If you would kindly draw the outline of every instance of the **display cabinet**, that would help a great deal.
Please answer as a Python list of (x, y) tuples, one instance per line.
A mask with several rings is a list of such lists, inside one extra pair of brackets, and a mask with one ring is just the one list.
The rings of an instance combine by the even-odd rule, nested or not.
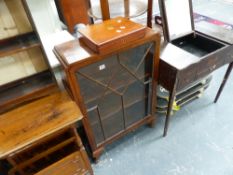
[(20, 104), (38, 97), (47, 94), (56, 89), (56, 84), (50, 71), (45, 57), (41, 48), (41, 44), (35, 32), (24, 8), (22, 1), (16, 0), (1, 0), (0, 3), (0, 62), (0, 113)]
[[(161, 15), (162, 15), (165, 44), (161, 53), (160, 70), (159, 83), (170, 92), (169, 101), (164, 131), (164, 136), (166, 136), (172, 107), (176, 92), (178, 92), (185, 88), (192, 83), (201, 79), (220, 67), (230, 63), (229, 70), (232, 69), (233, 55), (233, 34), (226, 33), (224, 29), (213, 27), (209, 27), (205, 25), (200, 26), (196, 29), (194, 24), (192, 3), (191, 0), (183, 0), (179, 3), (175, 0), (159, 0)], [(216, 102), (220, 94), (221, 90), (217, 94), (215, 101)], [(226, 77), (224, 80), (222, 86), (223, 87), (226, 81)], [(230, 71), (227, 71), (226, 76), (228, 77)], [(227, 35), (229, 37), (220, 37)]]
[(119, 138), (125, 134), (137, 128), (143, 124), (153, 124), (155, 120), (156, 91), (158, 72), (160, 37), (159, 33), (147, 28), (145, 36), (140, 39), (110, 48), (107, 54), (98, 54), (94, 52), (82, 43), (82, 39), (69, 42), (56, 46), (54, 51), (62, 65), (65, 74), (64, 79), (67, 89), (69, 89), (75, 100), (81, 108), (84, 115), (83, 123), (92, 151), (93, 158), (98, 158), (102, 151), (105, 145)]

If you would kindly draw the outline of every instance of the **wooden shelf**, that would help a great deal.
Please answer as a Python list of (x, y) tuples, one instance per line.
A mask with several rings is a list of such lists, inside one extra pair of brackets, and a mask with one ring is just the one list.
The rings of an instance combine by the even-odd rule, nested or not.
[[(127, 110), (127, 109), (140, 102), (148, 100), (148, 96), (144, 96), (144, 98), (140, 99), (136, 99), (136, 100), (131, 102), (131, 103), (124, 105), (124, 109), (121, 107), (123, 106), (120, 106), (113, 108), (111, 112), (109, 112), (109, 114), (105, 116), (104, 116), (100, 119), (102, 119), (102, 121), (106, 120), (115, 114), (120, 112), (122, 111), (123, 113), (123, 110)], [(91, 123), (91, 125), (95, 125), (99, 122), (98, 121), (94, 121), (96, 122)]]
[(45, 96), (50, 93), (58, 90), (57, 86), (53, 79), (53, 77), (50, 71), (48, 70), (47, 70), (28, 77), (14, 82), (1, 87), (0, 88), (0, 113), (4, 112), (9, 109), (22, 103), (28, 102), (34, 99), (36, 99)]
[(8, 39), (0, 40), (0, 57), (2, 57), (16, 53), (22, 51), (27, 50), (34, 47), (40, 47), (41, 44), (40, 43), (35, 33), (33, 32), (28, 33), (24, 34), (9, 38)]
[[(140, 80), (145, 84), (143, 85), (146, 85), (150, 83), (151, 81), (152, 80), (147, 80), (151, 78), (151, 74), (150, 73), (146, 73), (145, 76), (139, 77), (137, 78)], [(84, 100), (84, 102), (87, 107), (88, 108), (90, 104), (97, 100), (99, 97), (98, 93), (96, 96), (92, 96), (91, 98), (86, 98), (88, 99)], [(115, 87), (114, 90), (117, 91), (120, 89), (125, 87), (125, 84), (119, 84), (119, 86)], [(135, 80), (131, 80), (128, 82), (128, 86), (129, 86), (136, 82), (137, 81), (139, 80), (133, 79)], [(104, 94), (107, 95), (111, 93), (110, 89), (109, 91)], [(82, 80), (81, 78), (80, 81)]]

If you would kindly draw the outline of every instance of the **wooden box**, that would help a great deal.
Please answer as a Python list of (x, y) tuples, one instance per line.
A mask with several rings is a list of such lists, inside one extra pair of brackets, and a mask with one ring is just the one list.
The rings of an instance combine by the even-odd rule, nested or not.
[(112, 19), (108, 20), (107, 20), (102, 23), (93, 25), (89, 25), (85, 28), (84, 29), (80, 29), (79, 32), (83, 37), (83, 42), (94, 51), (98, 53), (106, 53), (111, 52), (112, 48), (117, 47), (117, 45), (121, 45), (141, 38), (145, 35), (145, 31), (146, 27), (140, 24), (133, 22), (126, 18), (120, 17)]
[[(181, 90), (189, 84), (209, 74), (218, 68), (232, 61), (233, 49), (233, 39), (231, 40), (227, 39), (227, 37), (219, 37), (219, 35), (223, 35), (224, 30), (219, 30), (213, 35), (209, 35), (208, 31), (203, 32), (203, 31), (199, 25), (198, 30), (195, 29), (192, 4), (191, 0), (183, 0), (179, 3), (175, 0), (159, 0), (161, 14), (163, 19), (163, 25), (165, 41), (166, 43), (163, 51), (161, 55), (161, 60), (170, 60), (167, 64), (174, 65), (181, 71), (179, 73), (180, 79), (177, 83), (177, 91)], [(164, 74), (161, 73), (164, 79), (169, 79), (169, 76), (175, 78), (175, 72), (169, 71), (165, 68), (169, 66), (163, 65), (164, 69)], [(168, 76), (167, 72), (172, 72)], [(170, 86), (167, 81), (167, 85), (163, 86)]]
[(137, 128), (143, 124), (153, 124), (155, 119), (155, 106), (156, 100), (155, 96), (157, 83), (159, 58), (160, 38), (159, 33), (147, 28), (145, 32), (145, 36), (139, 39), (119, 45), (114, 48), (109, 50), (108, 54), (98, 54), (94, 52), (79, 40), (69, 42), (56, 46), (54, 51), (62, 65), (65, 74), (64, 80), (70, 89), (72, 95), (84, 114), (83, 123), (92, 151), (93, 158), (98, 158), (100, 154), (103, 150), (104, 146), (121, 137), (130, 131)]

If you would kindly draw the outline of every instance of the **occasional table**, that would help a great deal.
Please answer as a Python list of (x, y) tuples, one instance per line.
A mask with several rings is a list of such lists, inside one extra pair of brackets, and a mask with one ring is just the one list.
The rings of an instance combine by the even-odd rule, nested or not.
[(71, 174), (92, 174), (92, 170), (84, 148), (74, 126), (77, 121), (81, 120), (83, 116), (77, 106), (69, 97), (65, 92), (59, 92), (13, 110), (0, 116), (0, 159), (6, 160), (12, 168), (8, 172), (8, 174), (39, 174), (37, 175), (54, 174), (59, 175), (64, 173), (68, 175)]

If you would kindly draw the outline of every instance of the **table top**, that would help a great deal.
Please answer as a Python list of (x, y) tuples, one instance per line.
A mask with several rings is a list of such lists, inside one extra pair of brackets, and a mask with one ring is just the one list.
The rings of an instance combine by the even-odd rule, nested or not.
[[(78, 63), (84, 62), (90, 58), (91, 57), (100, 57), (100, 55), (91, 50), (91, 49), (77, 39), (72, 41), (71, 41), (60, 44), (55, 46), (54, 48), (54, 52), (57, 56), (65, 65), (66, 66), (71, 66)], [(149, 28), (146, 28), (145, 36), (139, 39), (132, 42), (129, 42), (121, 45), (117, 45), (113, 51), (111, 52), (117, 51), (124, 48), (130, 47), (133, 45), (141, 44), (142, 43), (156, 38), (160, 38), (160, 36), (159, 31), (155, 29), (153, 30)]]
[(73, 124), (79, 120), (81, 120), (83, 116), (75, 102), (70, 99), (66, 92), (59, 92), (20, 107), (6, 113), (0, 115), (0, 158), (4, 158), (9, 155), (43, 138), (61, 129)]

